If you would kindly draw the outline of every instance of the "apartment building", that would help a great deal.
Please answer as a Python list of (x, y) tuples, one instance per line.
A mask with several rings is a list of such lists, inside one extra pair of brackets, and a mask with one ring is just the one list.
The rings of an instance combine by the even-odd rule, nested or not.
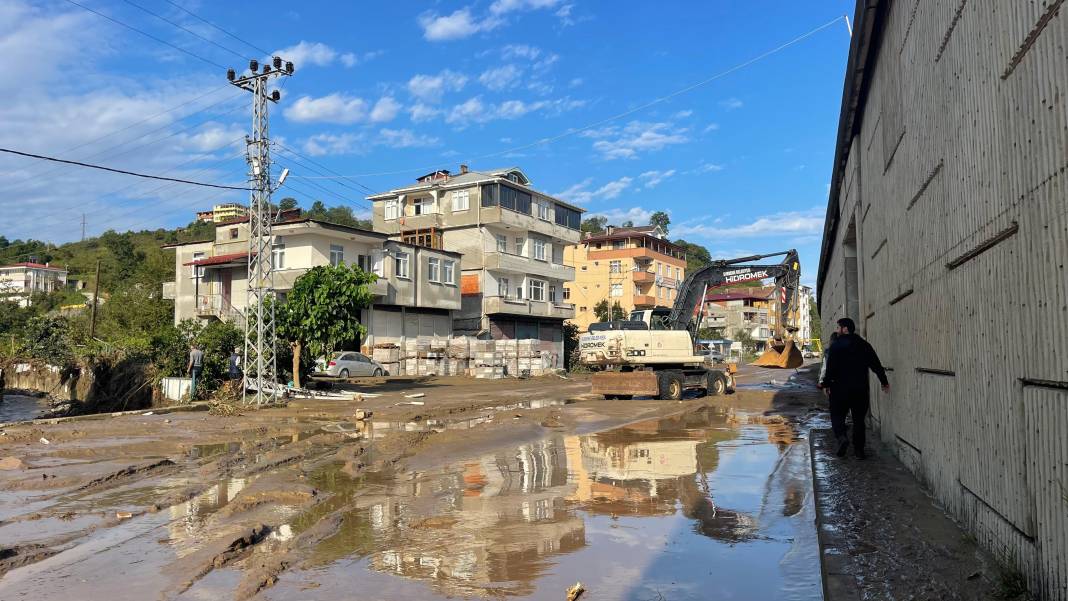
[(582, 332), (587, 331), (590, 324), (598, 321), (593, 308), (604, 299), (611, 304), (618, 303), (628, 313), (633, 310), (672, 306), (685, 276), (686, 262), (684, 249), (669, 242), (661, 229), (655, 226), (627, 227), (609, 226), (604, 233), (590, 236), (564, 250), (564, 263), (575, 268), (575, 281), (565, 284), (564, 299), (576, 306), (574, 322)]
[(229, 222), (247, 218), (248, 214), (248, 210), (245, 205), (238, 203), (215, 204), (212, 210), (200, 211), (196, 212), (196, 220), (199, 222), (212, 222), (217, 224)]
[[(459, 254), (438, 249), (431, 249), (389, 239), (385, 234), (295, 216), (275, 224), (272, 252), (275, 286), (279, 297), (283, 299), (298, 277), (315, 266), (340, 263), (353, 264), (380, 277), (372, 286), (374, 304), (364, 311), (361, 320), (368, 332), (362, 346), (370, 346), (378, 342), (399, 342), (401, 338), (423, 335), (451, 336), (453, 312), (460, 308)], [(163, 284), (164, 297), (175, 300), (175, 323), (188, 319), (221, 319), (242, 323), (247, 300), (248, 219), (221, 225), (215, 229), (215, 239), (167, 246), (175, 250), (175, 281)]]
[(779, 311), (777, 287), (746, 287), (719, 289), (706, 295), (701, 327), (721, 329), (725, 338), (733, 341), (730, 350), (732, 354), (739, 354), (743, 352), (742, 344), (737, 340), (739, 331), (744, 332), (755, 340), (758, 353), (762, 352), (767, 340), (774, 335), (778, 324)]
[(414, 185), (368, 197), (373, 203), (373, 229), (397, 240), (424, 248), (439, 249), (461, 253), (462, 306), (455, 316), (456, 332), (493, 339), (533, 339), (541, 341), (541, 350), (551, 353), (557, 366), (563, 366), (563, 322), (575, 316), (574, 306), (565, 299), (565, 283), (572, 281), (576, 271), (564, 261), (564, 248), (579, 241), (582, 209), (536, 190), (529, 179), (518, 167), (475, 172), (462, 165), (457, 176), (444, 169), (419, 177)]
[(0, 266), (0, 300), (16, 302), (23, 307), (30, 306), (34, 294), (47, 293), (63, 288), (66, 284), (68, 274), (67, 270), (44, 264), (29, 262), (22, 262), (9, 265)]

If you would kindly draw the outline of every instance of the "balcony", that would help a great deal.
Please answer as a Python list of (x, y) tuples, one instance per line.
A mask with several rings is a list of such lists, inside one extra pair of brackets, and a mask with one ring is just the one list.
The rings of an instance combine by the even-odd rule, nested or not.
[(196, 315), (202, 317), (216, 317), (225, 321), (239, 321), (243, 319), (243, 314), (237, 309), (230, 304), (230, 300), (225, 298), (221, 295), (215, 294), (205, 294), (196, 296)]
[(519, 299), (496, 296), (486, 296), (483, 300), (483, 314), (507, 314), (549, 318), (556, 319), (573, 319), (575, 314), (574, 304), (556, 303), (545, 301), (533, 301), (525, 299)]
[(537, 260), (527, 257), (498, 251), (485, 253), (484, 266), (488, 269), (521, 274), (528, 274), (553, 279), (572, 281), (575, 277), (575, 271), (574, 267)]
[(578, 243), (581, 238), (581, 232), (555, 223), (555, 221), (547, 221), (534, 216), (521, 213), (497, 206), (491, 207), (481, 207), (479, 215), (481, 223), (490, 225), (499, 223), (512, 228), (538, 233), (572, 244)]
[(633, 296), (633, 304), (637, 307), (653, 307), (657, 305), (657, 301), (656, 297), (649, 295), (637, 294)]
[(588, 259), (593, 260), (604, 260), (626, 258), (631, 258), (640, 261), (648, 261), (654, 259), (664, 261), (669, 261), (673, 260), (681, 263), (683, 260), (665, 253), (657, 252), (650, 248), (646, 247), (635, 247), (613, 248), (606, 246), (600, 249), (590, 249), (588, 253)]
[(633, 272), (633, 282), (640, 284), (650, 284), (656, 281), (656, 273), (649, 271), (640, 270)]

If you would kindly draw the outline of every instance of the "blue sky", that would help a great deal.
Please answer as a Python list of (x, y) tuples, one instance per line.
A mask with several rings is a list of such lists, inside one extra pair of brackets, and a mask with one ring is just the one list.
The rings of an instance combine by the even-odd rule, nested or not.
[[(293, 176), (286, 191), (306, 206), (316, 199), (366, 212), (366, 189), (378, 191), (403, 185), (432, 168), (521, 166), (538, 188), (618, 221), (642, 221), (654, 210), (670, 212), (673, 236), (683, 236), (724, 257), (798, 247), (808, 283), (814, 279), (849, 39), (842, 19), (790, 46), (650, 108), (643, 105), (739, 66), (853, 10), (849, 0), (765, 4), (721, 1), (626, 4), (572, 0), (504, 0), (422, 3), (257, 2), (174, 2), (241, 39), (230, 37), (165, 0), (77, 0), (79, 4), (159, 38), (154, 40), (68, 2), (9, 0), (0, 7), (0, 21), (15, 24), (0, 34), (6, 74), (0, 86), (8, 102), (0, 110), (3, 147), (202, 181), (242, 185), (249, 98), (226, 84), (223, 65), (240, 69), (269, 50), (296, 62), (296, 74), (284, 83), (282, 103), (272, 107), (271, 136), (281, 144), (274, 156)], [(89, 233), (185, 224), (196, 210), (220, 201), (245, 200), (241, 193), (172, 185), (0, 156), (0, 169), (9, 183), (0, 235), (62, 242), (79, 238), (83, 211)], [(322, 179), (337, 172), (351, 179)]]

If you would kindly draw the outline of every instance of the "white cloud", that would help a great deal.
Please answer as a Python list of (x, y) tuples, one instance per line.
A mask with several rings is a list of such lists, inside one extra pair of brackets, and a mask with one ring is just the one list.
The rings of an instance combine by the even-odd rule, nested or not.
[(674, 176), (676, 172), (675, 168), (670, 170), (661, 171), (653, 170), (644, 172), (639, 175), (640, 179), (645, 180), (644, 188), (652, 188), (661, 183), (661, 182)]
[(393, 148), (429, 147), (438, 145), (441, 141), (435, 137), (420, 135), (408, 129), (401, 129), (397, 130), (384, 128), (379, 131), (379, 136), (375, 143)]
[(521, 74), (521, 70), (513, 64), (508, 64), (503, 66), (485, 70), (479, 77), (479, 82), (491, 90), (498, 91), (513, 87), (518, 81)]
[(616, 225), (621, 224), (627, 221), (631, 221), (636, 225), (646, 225), (654, 212), (640, 207), (632, 207), (627, 209), (619, 208), (614, 208), (603, 211), (596, 211), (586, 214), (586, 217), (602, 216), (607, 218), (609, 224)]
[(673, 233), (683, 237), (696, 236), (710, 239), (789, 236), (800, 238), (816, 236), (822, 233), (824, 222), (824, 208), (814, 207), (804, 211), (795, 211), (781, 212), (758, 217), (750, 222), (732, 226), (726, 226), (714, 223), (710, 224), (702, 221), (685, 223), (673, 228)]
[(583, 106), (585, 101), (566, 98), (528, 102), (520, 100), (507, 100), (497, 104), (485, 104), (480, 97), (473, 97), (449, 110), (445, 120), (449, 123), (460, 127), (464, 127), (472, 123), (484, 123), (495, 120), (508, 119), (515, 119), (534, 112), (540, 112), (550, 115), (556, 115)]
[(424, 38), (429, 41), (447, 41), (465, 38), (481, 31), (492, 30), (501, 24), (500, 20), (495, 18), (477, 19), (472, 15), (470, 9), (465, 7), (456, 11), (449, 15), (439, 15), (433, 12), (427, 12), (420, 16), (418, 21), (424, 32)]
[(727, 98), (719, 102), (720, 106), (727, 110), (732, 110), (740, 108), (743, 106), (743, 102), (739, 99), (735, 97)]
[(484, 120), (488, 114), (484, 105), (479, 97), (473, 97), (461, 104), (454, 106), (449, 112), (446, 118), (446, 123), (456, 123), (465, 124), (469, 122), (476, 122)]
[(303, 145), (303, 151), (312, 156), (318, 156), (344, 154), (351, 154), (362, 150), (363, 137), (355, 133), (333, 134), (327, 134), (323, 133), (310, 137)]
[(724, 170), (725, 167), (721, 164), (712, 163), (708, 163), (702, 162), (698, 167), (696, 171), (699, 173), (703, 173), (718, 172)]
[(705, 127), (703, 131), (703, 133), (708, 133), (714, 131), (719, 130), (720, 127), (718, 123), (711, 123)]
[(354, 53), (348, 52), (342, 53), (327, 45), (319, 42), (302, 41), (295, 45), (275, 51), (272, 55), (281, 57), (285, 60), (293, 62), (297, 69), (311, 65), (324, 67), (332, 65), (336, 61), (347, 67), (351, 67), (358, 63), (358, 58)]
[(320, 122), (344, 124), (351, 124), (362, 120), (366, 117), (367, 103), (363, 99), (356, 97), (350, 97), (339, 93), (335, 93), (319, 98), (313, 98), (309, 96), (303, 96), (284, 110), (285, 117), (289, 120), (297, 122)]
[(692, 115), (694, 111), (692, 110), (680, 110), (673, 115), (673, 118), (677, 119), (681, 119), (686, 118)]
[(408, 91), (413, 95), (427, 102), (437, 102), (445, 92), (455, 92), (461, 90), (466, 84), (469, 79), (465, 75), (446, 69), (436, 75), (418, 74), (412, 77), (407, 84)]
[(386, 122), (393, 120), (401, 109), (401, 104), (391, 97), (386, 96), (379, 99), (370, 113), (370, 120), (377, 123)]
[(578, 204), (583, 204), (598, 200), (611, 199), (617, 198), (633, 181), (632, 177), (625, 176), (615, 180), (611, 181), (591, 191), (590, 186), (593, 182), (593, 178), (588, 178), (554, 195), (564, 200)]
[(443, 113), (441, 110), (420, 102), (419, 102), (409, 107), (409, 114), (412, 121), (418, 123), (431, 120), (437, 117)]
[(592, 147), (606, 160), (636, 158), (640, 152), (661, 150), (667, 146), (687, 142), (686, 128), (675, 128), (671, 123), (649, 123), (633, 121), (621, 128), (614, 126), (583, 132), (584, 137), (597, 138)]
[(581, 86), (584, 82), (585, 81), (581, 78), (572, 78), (569, 83), (569, 87), (576, 87)]
[(575, 23), (571, 16), (571, 12), (574, 6), (573, 4), (565, 4), (558, 9), (554, 14), (560, 19), (562, 24), (566, 26), (574, 25)]
[(490, 13), (496, 15), (502, 15), (511, 12), (527, 10), (535, 10), (555, 7), (561, 3), (561, 0), (495, 0), (490, 7)]
[(213, 121), (208, 121), (194, 132), (180, 134), (178, 138), (182, 147), (200, 152), (211, 152), (232, 145), (236, 145), (243, 142), (247, 129), (234, 124), (226, 125)]
[(534, 46), (518, 44), (505, 45), (501, 50), (501, 55), (504, 60), (511, 60), (517, 58), (527, 59), (532, 61), (538, 58), (541, 54), (541, 50)]

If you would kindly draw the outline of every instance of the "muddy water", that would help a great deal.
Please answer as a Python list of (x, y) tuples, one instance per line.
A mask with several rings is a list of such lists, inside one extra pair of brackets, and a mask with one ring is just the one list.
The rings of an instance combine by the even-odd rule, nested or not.
[(0, 423), (20, 421), (33, 419), (38, 417), (43, 413), (49, 410), (50, 406), (48, 397), (38, 397), (10, 394), (5, 394), (0, 402)]
[[(590, 599), (820, 599), (820, 585), (807, 450), (789, 425), (759, 417), (707, 410), (683, 417), (655, 420), (589, 436), (560, 436), (419, 472), (348, 477), (343, 464), (327, 464), (310, 474), (310, 483), (335, 495), (328, 502), (287, 522), (276, 534), (283, 539), (296, 536), (338, 508), (345, 511), (339, 532), (317, 543), (299, 568), (284, 573), (277, 584), (260, 595), (267, 599), (426, 599), (499, 596), (559, 600), (568, 586), (582, 580)], [(241, 576), (238, 568), (218, 571), (182, 596), (191, 599), (228, 597)]]

